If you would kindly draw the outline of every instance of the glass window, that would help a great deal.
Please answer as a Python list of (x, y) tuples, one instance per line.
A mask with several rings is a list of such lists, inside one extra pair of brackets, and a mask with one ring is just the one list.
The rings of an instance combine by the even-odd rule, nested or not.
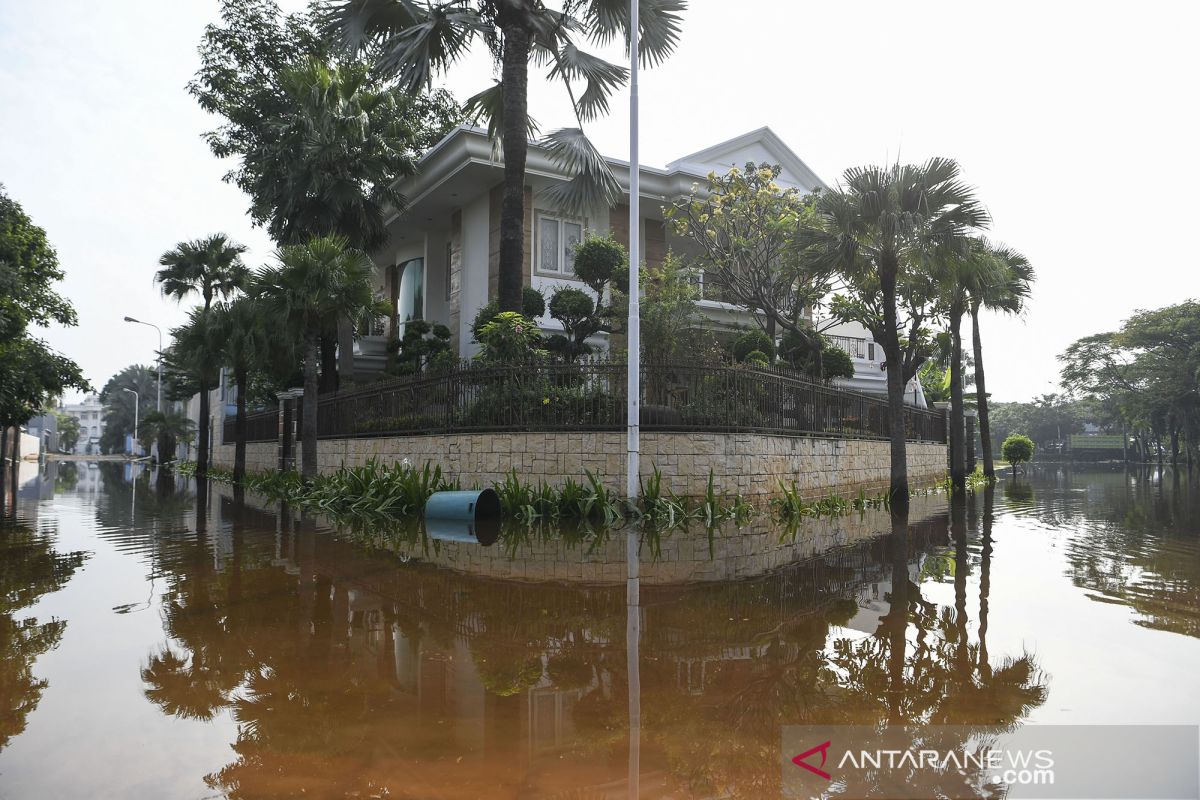
[(535, 262), (537, 272), (568, 275), (574, 274), (574, 248), (583, 240), (584, 224), (579, 221), (564, 220), (545, 214), (539, 214), (537, 218), (537, 246)]
[(402, 338), (404, 334), (404, 323), (411, 320), (423, 318), (424, 301), (423, 297), (424, 285), (424, 258), (415, 258), (402, 263), (397, 267), (398, 285), (396, 308), (397, 335)]
[(539, 236), (538, 265), (540, 270), (544, 272), (559, 272), (559, 220), (542, 215), (539, 219)]
[(564, 246), (563, 263), (563, 273), (575, 274), (573, 269), (575, 254), (575, 247), (581, 242), (582, 238), (583, 226), (579, 223), (563, 221), (563, 242)]

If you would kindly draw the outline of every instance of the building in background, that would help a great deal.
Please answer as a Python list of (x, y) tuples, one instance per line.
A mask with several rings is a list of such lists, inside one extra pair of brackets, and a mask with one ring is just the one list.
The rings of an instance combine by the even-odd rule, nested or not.
[(65, 404), (59, 408), (62, 413), (75, 419), (79, 422), (80, 433), (73, 452), (79, 455), (100, 453), (100, 438), (104, 430), (103, 406), (97, 394), (92, 393), (87, 395), (79, 403)]

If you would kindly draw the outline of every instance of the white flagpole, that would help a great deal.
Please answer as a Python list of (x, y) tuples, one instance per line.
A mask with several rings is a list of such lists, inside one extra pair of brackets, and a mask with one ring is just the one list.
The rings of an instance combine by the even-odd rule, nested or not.
[(630, 0), (630, 105), (629, 216), (629, 297), (627, 331), (628, 372), (627, 383), (627, 497), (632, 501), (636, 501), (640, 489), (639, 470), (640, 440), (640, 204), (640, 171), (638, 145), (638, 106), (639, 0)]

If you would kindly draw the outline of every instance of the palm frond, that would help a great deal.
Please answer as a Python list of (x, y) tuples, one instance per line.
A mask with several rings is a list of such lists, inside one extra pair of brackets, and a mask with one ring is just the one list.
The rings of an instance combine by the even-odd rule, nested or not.
[(554, 205), (567, 213), (578, 214), (589, 209), (612, 206), (621, 197), (621, 188), (604, 158), (579, 128), (563, 128), (550, 132), (539, 143), (548, 150), (551, 157), (565, 172), (573, 176), (569, 181), (552, 186), (543, 192), (543, 196)]
[[(463, 105), (464, 116), (472, 124), (478, 124), (482, 120), (486, 122), (487, 132), (492, 144), (494, 157), (500, 158), (501, 132), (503, 125), (503, 85), (498, 81), (491, 86), (467, 99)], [(532, 116), (527, 116), (527, 131), (529, 139), (535, 138), (539, 129), (536, 121)]]
[[(683, 12), (687, 9), (686, 0), (639, 0), (639, 63), (645, 66), (656, 66), (666, 59), (674, 50), (680, 38)], [(589, 0), (582, 12), (582, 18), (591, 35), (592, 41), (601, 46), (606, 45), (619, 35), (624, 38), (626, 54), (629, 49), (629, 0)]]
[(547, 77), (563, 79), (569, 86), (572, 80), (585, 80), (585, 89), (576, 100), (572, 95), (577, 116), (581, 122), (591, 120), (609, 112), (609, 96), (628, 80), (629, 70), (591, 54), (581, 51), (572, 41), (566, 40), (555, 55), (554, 65)]

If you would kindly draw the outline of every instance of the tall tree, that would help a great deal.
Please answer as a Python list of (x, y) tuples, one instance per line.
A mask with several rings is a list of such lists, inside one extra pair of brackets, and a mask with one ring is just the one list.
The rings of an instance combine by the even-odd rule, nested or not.
[(961, 333), (962, 321), (968, 310), (971, 288), (996, 284), (1005, 279), (1005, 269), (985, 240), (977, 238), (952, 242), (935, 254), (934, 265), (942, 284), (949, 337), (950, 425), (950, 474), (952, 487), (957, 492), (965, 492), (966, 484), (965, 395), (964, 358)]
[[(159, 262), (162, 267), (155, 276), (164, 294), (180, 301), (191, 294), (199, 294), (204, 302), (200, 311), (201, 318), (206, 317), (215, 298), (227, 298), (245, 286), (250, 272), (241, 259), (246, 247), (232, 242), (223, 234), (215, 234), (204, 239), (182, 242), (161, 256)], [(214, 379), (212, 371), (195, 360), (197, 351), (194, 347), (189, 352), (191, 360), (183, 359), (180, 363), (196, 365), (200, 370), (197, 390), (200, 396), (198, 430), (197, 476), (202, 479), (207, 473), (210, 432), (209, 392), (219, 379), (219, 372)], [(194, 315), (190, 325), (198, 329), (204, 329), (203, 319), (198, 321)], [(206, 329), (203, 338), (199, 332), (192, 332), (197, 342), (208, 335)]]
[(882, 346), (886, 360), (891, 451), (891, 498), (894, 507), (907, 508), (909, 499), (904, 396), (907, 385), (924, 359), (927, 339), (924, 323), (933, 312), (939, 292), (931, 267), (936, 251), (947, 248), (989, 223), (987, 214), (975, 198), (973, 190), (961, 181), (958, 165), (950, 159), (934, 158), (921, 165), (870, 166), (846, 170), (842, 186), (818, 196), (815, 224), (801, 228), (798, 241), (819, 269), (839, 269), (853, 294), (832, 307), (837, 316), (862, 322)]
[(802, 224), (811, 224), (817, 196), (802, 196), (796, 189), (784, 189), (776, 182), (781, 170), (777, 165), (747, 163), (744, 168), (734, 168), (724, 175), (710, 175), (707, 191), (678, 202), (666, 212), (676, 232), (697, 245), (696, 266), (702, 271), (705, 296), (720, 299), (758, 311), (756, 318), (774, 340), (776, 333), (789, 333), (816, 356), (817, 378), (821, 377), (823, 341), (811, 318), (815, 309), (833, 292), (838, 271), (827, 262), (804, 259), (795, 234)]
[(247, 296), (241, 296), (228, 303), (219, 304), (212, 309), (212, 322), (215, 337), (222, 349), (222, 362), (230, 368), (237, 390), (234, 429), (235, 448), (234, 467), (234, 481), (240, 483), (245, 474), (247, 423), (247, 404), (252, 373), (261, 361), (269, 356), (271, 349), (267, 327), (269, 320), (256, 300)]
[[(418, 158), (462, 118), (454, 99), (444, 91), (425, 93), (386, 86), (371, 72), (367, 61), (335, 59), (309, 13), (282, 15), (274, 0), (223, 0), (220, 24), (207, 27), (200, 49), (202, 64), (188, 89), (204, 108), (225, 120), (205, 137), (218, 158), (236, 158), (236, 166), (224, 177), (249, 196), (251, 217), (281, 245), (302, 244), (314, 236), (341, 235), (355, 248), (370, 251), (387, 242), (386, 215), (404, 209), (405, 200), (394, 187), (398, 178), (413, 174)], [(322, 333), (322, 391), (336, 390), (339, 328), (349, 337), (350, 322), (328, 319)]]
[(315, 478), (317, 470), (317, 438), (319, 340), (323, 321), (330, 318), (357, 317), (372, 306), (371, 261), (362, 251), (349, 248), (344, 237), (319, 237), (304, 245), (293, 245), (281, 248), (278, 254), (278, 266), (263, 268), (256, 273), (250, 292), (262, 305), (266, 312), (285, 320), (303, 343), (304, 377), (301, 429), (302, 450), (301, 473), (305, 479)]
[(69, 388), (87, 390), (89, 386), (77, 364), (52, 349), (28, 330), (30, 325), (43, 326), (53, 323), (69, 326), (77, 324), (74, 308), (53, 287), (65, 276), (43, 229), (35, 225), (19, 204), (8, 196), (0, 184), (0, 454), (8, 452), (7, 428), (22, 424), (45, 409), (48, 403)]
[(1003, 245), (992, 245), (982, 242), (990, 257), (996, 261), (999, 278), (967, 285), (969, 312), (971, 317), (975, 383), (984, 475), (990, 481), (995, 477), (989, 402), (986, 387), (981, 334), (979, 321), (981, 310), (991, 310), (1009, 314), (1021, 314), (1030, 295), (1035, 277), (1032, 266), (1026, 257), (1014, 250)]
[[(529, 65), (546, 66), (548, 79), (564, 84), (575, 111), (578, 127), (555, 130), (542, 140), (553, 157), (575, 177), (551, 198), (568, 209), (614, 203), (620, 188), (603, 158), (582, 133), (582, 124), (608, 112), (609, 97), (628, 80), (628, 69), (581, 50), (577, 40), (585, 39), (602, 46), (621, 36), (629, 47), (629, 4), (612, 0), (571, 0), (555, 11), (538, 0), (444, 0), (421, 5), (403, 0), (335, 0), (326, 21), (331, 31), (354, 51), (368, 50), (378, 53), (376, 67), (382, 74), (399, 78), (400, 85), (415, 93), (468, 54), (476, 40), (482, 40), (500, 69), (500, 81), (469, 99), (464, 107), (469, 117), (486, 119), (492, 139), (500, 144), (504, 155), (504, 178), (500, 219), (499, 310), (520, 313), (522, 304), (524, 193), (528, 138), (534, 127), (528, 112)], [(684, 0), (641, 0), (639, 15), (639, 61), (648, 65), (658, 64), (673, 51), (679, 37)]]
[(105, 384), (100, 393), (105, 426), (100, 441), (101, 452), (112, 453), (123, 453), (124, 437), (130, 434), (139, 439), (139, 431), (135, 431), (135, 415), (140, 423), (144, 422), (145, 414), (135, 413), (135, 397), (124, 389), (136, 391), (143, 400), (154, 397), (157, 386), (157, 375), (154, 368), (141, 365), (131, 365), (112, 376)]

